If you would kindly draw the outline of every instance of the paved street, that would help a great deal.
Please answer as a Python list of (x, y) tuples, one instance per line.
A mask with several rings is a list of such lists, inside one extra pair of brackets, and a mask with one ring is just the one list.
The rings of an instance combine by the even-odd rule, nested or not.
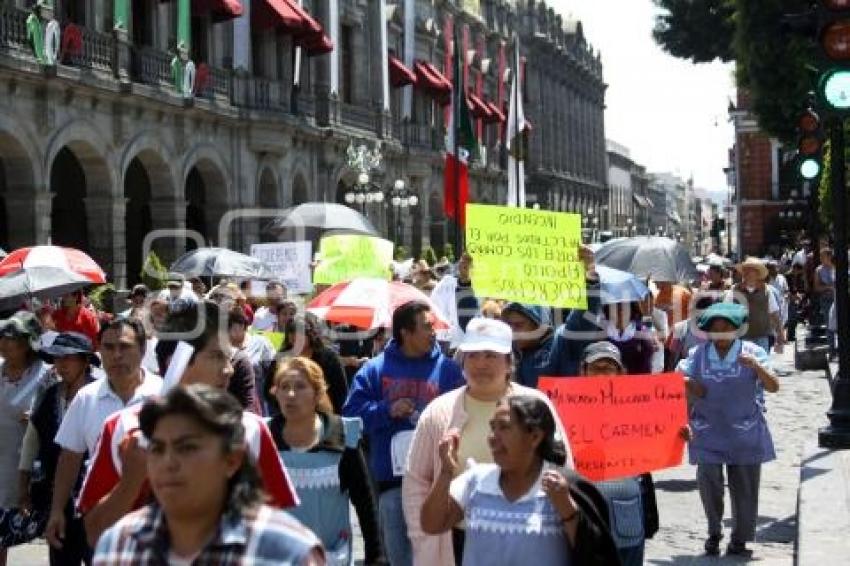
[[(817, 429), (827, 423), (825, 412), (829, 405), (828, 385), (823, 371), (795, 372), (793, 368), (793, 352), (788, 348), (783, 356), (773, 355), (773, 362), (779, 372), (788, 374), (781, 377), (780, 392), (767, 396), (768, 408), (767, 416), (777, 452), (777, 460), (764, 466), (762, 471), (757, 542), (749, 546), (755, 551), (751, 561), (767, 565), (789, 565), (794, 563), (797, 503), (801, 455), (806, 445), (817, 442)], [(740, 563), (744, 560), (723, 557), (710, 558), (703, 555), (703, 543), (706, 536), (706, 524), (695, 482), (695, 467), (688, 465), (655, 475), (661, 524), (661, 529), (654, 539), (648, 542), (645, 563), (657, 565), (672, 564), (694, 565), (732, 563)], [(728, 541), (729, 523), (727, 518), (722, 551)], [(728, 519), (730, 508), (727, 495), (726, 514)]]

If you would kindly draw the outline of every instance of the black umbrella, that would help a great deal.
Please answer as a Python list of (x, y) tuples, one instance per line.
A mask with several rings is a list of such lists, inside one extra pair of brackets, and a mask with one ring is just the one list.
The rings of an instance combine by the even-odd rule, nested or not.
[(672, 239), (659, 236), (639, 236), (611, 240), (601, 245), (595, 252), (596, 263), (631, 273), (641, 278), (651, 277), (654, 281), (667, 281), (672, 282), (689, 281), (699, 276), (686, 248)]
[(277, 276), (265, 263), (258, 259), (248, 255), (224, 248), (208, 247), (193, 250), (186, 253), (176, 260), (169, 271), (180, 273), (190, 277), (231, 277), (249, 279), (273, 279)]
[(339, 204), (319, 202), (309, 202), (284, 210), (280, 217), (271, 222), (266, 228), (267, 232), (278, 235), (286, 231), (303, 232), (295, 235), (300, 239), (312, 239), (312, 235), (316, 230), (323, 231), (333, 230), (339, 232), (379, 236), (380, 234), (367, 218), (354, 209)]
[(15, 308), (21, 305), (21, 303), (33, 297), (46, 298), (55, 298), (92, 284), (91, 280), (80, 274), (59, 267), (43, 266), (34, 266), (18, 270), (0, 278), (0, 310)]

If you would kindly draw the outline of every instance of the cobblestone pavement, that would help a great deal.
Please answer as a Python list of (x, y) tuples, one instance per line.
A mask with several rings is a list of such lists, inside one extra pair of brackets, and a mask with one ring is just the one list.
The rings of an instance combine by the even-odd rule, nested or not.
[[(780, 390), (775, 394), (767, 394), (767, 417), (778, 459), (763, 466), (759, 504), (759, 517), (755, 543), (749, 545), (754, 552), (750, 562), (768, 565), (790, 565), (794, 563), (797, 503), (801, 458), (805, 446), (817, 442), (817, 429), (827, 424), (825, 413), (830, 403), (828, 384), (822, 371), (796, 372), (793, 363), (793, 351), (787, 348), (783, 355), (772, 354), (772, 362), (780, 375)], [(655, 565), (707, 565), (743, 563), (743, 558), (704, 556), (703, 545), (706, 534), (706, 523), (695, 481), (695, 466), (684, 465), (678, 468), (654, 474), (656, 485), (661, 527), (655, 538), (647, 543), (645, 563)], [(727, 493), (725, 530), (721, 550), (725, 551), (731, 526), (729, 520), (730, 506)]]
[[(757, 540), (751, 547), (755, 553), (750, 561), (766, 565), (791, 565), (794, 561), (796, 530), (797, 495), (799, 484), (799, 466), (804, 446), (817, 441), (817, 429), (827, 423), (825, 413), (829, 405), (828, 385), (823, 371), (795, 372), (793, 365), (793, 352), (787, 349), (784, 355), (773, 355), (772, 362), (780, 374), (781, 384), (779, 393), (767, 396), (768, 409), (767, 416), (777, 452), (777, 460), (763, 466)], [(645, 563), (653, 565), (709, 565), (743, 563), (741, 558), (710, 558), (702, 555), (706, 525), (695, 481), (695, 467), (684, 465), (678, 468), (654, 474), (662, 529), (647, 544)], [(9, 566), (42, 566), (48, 564), (46, 546), (41, 542), (12, 549), (9, 556)], [(352, 513), (356, 540), (355, 556), (362, 561), (363, 551), (356, 516)], [(728, 538), (729, 523), (727, 518), (724, 546)], [(730, 509), (727, 496), (727, 517)]]

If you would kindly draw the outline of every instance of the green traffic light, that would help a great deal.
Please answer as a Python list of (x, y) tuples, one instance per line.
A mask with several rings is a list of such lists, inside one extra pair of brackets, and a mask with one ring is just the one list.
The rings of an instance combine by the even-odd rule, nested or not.
[(821, 166), (818, 160), (813, 158), (807, 158), (800, 163), (799, 170), (801, 177), (808, 180), (816, 178), (821, 173)]
[(822, 89), (823, 97), (829, 106), (837, 110), (850, 110), (850, 70), (834, 70), (825, 75), (822, 80)]

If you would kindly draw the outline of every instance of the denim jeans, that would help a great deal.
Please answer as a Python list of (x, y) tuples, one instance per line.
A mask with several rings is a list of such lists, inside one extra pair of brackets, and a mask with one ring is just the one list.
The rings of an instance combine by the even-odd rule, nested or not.
[(407, 534), (407, 529), (402, 504), (402, 488), (394, 488), (381, 493), (379, 497), (379, 521), (385, 549), (386, 556), (391, 566), (412, 566), (412, 553), (411, 544)]

